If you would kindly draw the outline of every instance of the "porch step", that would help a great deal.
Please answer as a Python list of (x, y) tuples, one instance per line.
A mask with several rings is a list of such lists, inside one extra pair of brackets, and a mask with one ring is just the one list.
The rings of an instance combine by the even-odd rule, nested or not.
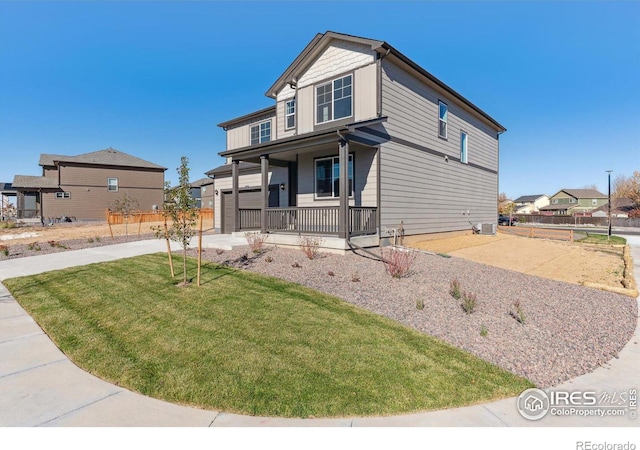
[(211, 248), (225, 250), (232, 250), (235, 248), (248, 245), (246, 238), (242, 237), (236, 237), (229, 234), (216, 234), (212, 235), (203, 235), (203, 248)]

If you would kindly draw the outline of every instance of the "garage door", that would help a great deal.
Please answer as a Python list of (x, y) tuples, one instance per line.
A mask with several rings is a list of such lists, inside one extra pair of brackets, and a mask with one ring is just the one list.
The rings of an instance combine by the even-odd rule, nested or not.
[[(234, 213), (232, 192), (224, 192), (222, 200), (223, 202), (222, 233), (231, 233), (234, 228), (234, 221), (235, 217)], [(258, 188), (257, 190), (251, 190), (241, 191), (239, 194), (239, 201), (240, 209), (259, 209), (262, 207), (261, 192)]]

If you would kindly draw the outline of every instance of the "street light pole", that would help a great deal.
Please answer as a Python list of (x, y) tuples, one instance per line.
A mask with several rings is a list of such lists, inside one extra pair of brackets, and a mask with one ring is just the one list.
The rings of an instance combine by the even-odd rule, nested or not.
[(610, 240), (612, 230), (611, 221), (611, 174), (612, 170), (607, 170), (608, 176), (608, 240)]

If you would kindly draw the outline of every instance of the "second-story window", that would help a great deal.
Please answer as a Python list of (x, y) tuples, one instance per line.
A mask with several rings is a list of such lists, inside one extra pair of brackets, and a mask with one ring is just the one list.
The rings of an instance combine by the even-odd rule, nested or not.
[(352, 115), (352, 75), (348, 75), (325, 84), (320, 85), (316, 87), (316, 123), (321, 123), (348, 117)]
[(271, 137), (271, 124), (270, 120), (265, 122), (251, 126), (250, 130), (251, 138), (251, 145), (259, 144), (260, 143), (269, 142)]
[(460, 161), (463, 163), (467, 164), (468, 162), (468, 157), (467, 150), (468, 140), (467, 133), (463, 131), (461, 132), (460, 141)]
[(108, 178), (108, 192), (118, 192), (118, 178)]
[(285, 129), (290, 129), (295, 127), (295, 99), (286, 102), (285, 107)]
[(448, 105), (443, 102), (439, 100), (439, 137), (447, 139), (447, 134), (448, 112)]

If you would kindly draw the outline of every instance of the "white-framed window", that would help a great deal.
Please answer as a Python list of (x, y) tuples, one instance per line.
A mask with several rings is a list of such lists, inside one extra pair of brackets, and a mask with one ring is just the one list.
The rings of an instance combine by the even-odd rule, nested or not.
[(69, 192), (56, 192), (55, 194), (55, 198), (58, 199), (70, 199), (71, 197), (71, 193)]
[(466, 132), (462, 131), (460, 137), (460, 161), (463, 163), (467, 164), (468, 162), (468, 152), (467, 154), (468, 146), (468, 137)]
[(347, 75), (316, 87), (316, 123), (322, 123), (352, 116), (352, 75)]
[(448, 114), (448, 107), (446, 103), (439, 101), (439, 131), (438, 133), (440, 138), (447, 139)]
[(268, 142), (271, 140), (271, 121), (270, 120), (251, 126), (250, 131), (250, 139), (251, 145)]
[(552, 204), (558, 204), (558, 199), (552, 199)]
[[(326, 198), (335, 198), (339, 197), (339, 178), (340, 174), (339, 157), (335, 156), (334, 157), (320, 158), (315, 160), (315, 197), (319, 199)], [(348, 161), (349, 193), (350, 198), (353, 194), (353, 155), (350, 153)]]
[(108, 192), (117, 192), (118, 190), (118, 178), (108, 178)]
[(570, 198), (569, 201), (569, 203), (576, 203), (576, 199), (574, 198)]
[(290, 129), (295, 127), (295, 99), (291, 99), (285, 103), (285, 129)]
[(597, 199), (592, 199), (592, 204), (593, 206), (597, 206)]

